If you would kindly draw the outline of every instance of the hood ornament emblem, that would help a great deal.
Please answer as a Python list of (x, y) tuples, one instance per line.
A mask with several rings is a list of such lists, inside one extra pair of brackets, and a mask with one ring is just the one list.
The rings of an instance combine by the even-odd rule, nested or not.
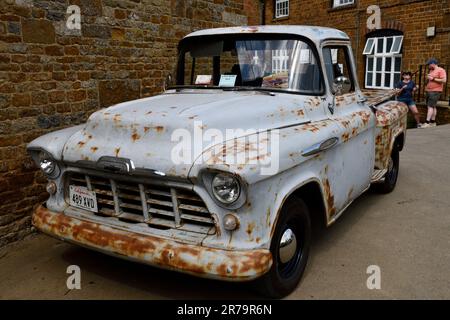
[(110, 171), (116, 173), (121, 173), (132, 174), (132, 173), (135, 169), (135, 167), (133, 161), (129, 159), (107, 156), (103, 156), (97, 161), (96, 166), (100, 169), (107, 171)]

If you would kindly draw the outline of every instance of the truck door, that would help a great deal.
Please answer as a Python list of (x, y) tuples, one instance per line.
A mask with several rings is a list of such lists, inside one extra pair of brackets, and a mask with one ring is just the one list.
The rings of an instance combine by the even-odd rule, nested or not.
[(330, 160), (328, 176), (332, 177), (329, 181), (331, 191), (334, 197), (335, 212), (337, 214), (369, 187), (374, 166), (375, 154), (375, 116), (368, 106), (358, 99), (359, 88), (356, 79), (356, 73), (354, 69), (354, 62), (349, 45), (327, 45), (323, 47), (324, 66), (330, 92), (326, 101), (328, 117), (336, 123), (334, 135), (339, 139)]

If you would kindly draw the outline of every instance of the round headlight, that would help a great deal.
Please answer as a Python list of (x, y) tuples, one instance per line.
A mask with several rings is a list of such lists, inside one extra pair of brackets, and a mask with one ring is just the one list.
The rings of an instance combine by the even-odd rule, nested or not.
[(225, 204), (230, 204), (234, 202), (239, 198), (240, 192), (240, 184), (237, 178), (232, 175), (228, 174), (220, 173), (215, 176), (212, 181), (212, 190), (214, 195), (217, 200)]
[(39, 165), (42, 171), (47, 175), (51, 175), (55, 172), (56, 166), (56, 162), (48, 155), (44, 153), (41, 153), (39, 161)]

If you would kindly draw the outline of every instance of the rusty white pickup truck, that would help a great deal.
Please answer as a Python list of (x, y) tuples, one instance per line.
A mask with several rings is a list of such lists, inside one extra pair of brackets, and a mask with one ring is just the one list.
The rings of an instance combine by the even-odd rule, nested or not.
[(233, 281), (249, 281), (269, 297), (284, 297), (296, 288), (305, 269), (309, 253), (312, 220), (330, 226), (353, 201), (371, 186), (384, 193), (392, 191), (396, 184), (399, 168), (399, 154), (405, 143), (407, 106), (392, 99), (394, 91), (362, 91), (359, 86), (349, 36), (337, 29), (306, 26), (260, 26), (211, 29), (193, 32), (179, 42), (176, 78), (173, 85), (169, 83), (161, 95), (118, 104), (91, 114), (86, 124), (53, 132), (38, 138), (28, 145), (29, 153), (48, 179), (47, 190), (50, 198), (33, 213), (33, 225), (42, 232), (66, 241), (120, 257), (198, 276)]

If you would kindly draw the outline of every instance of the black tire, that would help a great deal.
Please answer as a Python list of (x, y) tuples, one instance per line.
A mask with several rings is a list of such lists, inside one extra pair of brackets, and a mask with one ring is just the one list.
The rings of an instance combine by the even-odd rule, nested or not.
[(394, 147), (391, 154), (390, 161), (387, 173), (385, 175), (384, 180), (382, 183), (376, 184), (376, 191), (380, 193), (385, 194), (392, 192), (395, 188), (397, 182), (399, 170), (399, 152), (398, 148)]
[[(292, 197), (282, 208), (272, 239), (271, 248), (273, 263), (269, 272), (257, 280), (257, 287), (260, 294), (271, 298), (281, 298), (291, 293), (297, 286), (304, 272), (308, 260), (311, 237), (311, 223), (308, 208), (302, 199)], [(280, 259), (280, 243), (283, 235), (287, 229), (291, 229), (295, 237), (297, 245), (293, 256), (289, 261), (282, 263)]]

